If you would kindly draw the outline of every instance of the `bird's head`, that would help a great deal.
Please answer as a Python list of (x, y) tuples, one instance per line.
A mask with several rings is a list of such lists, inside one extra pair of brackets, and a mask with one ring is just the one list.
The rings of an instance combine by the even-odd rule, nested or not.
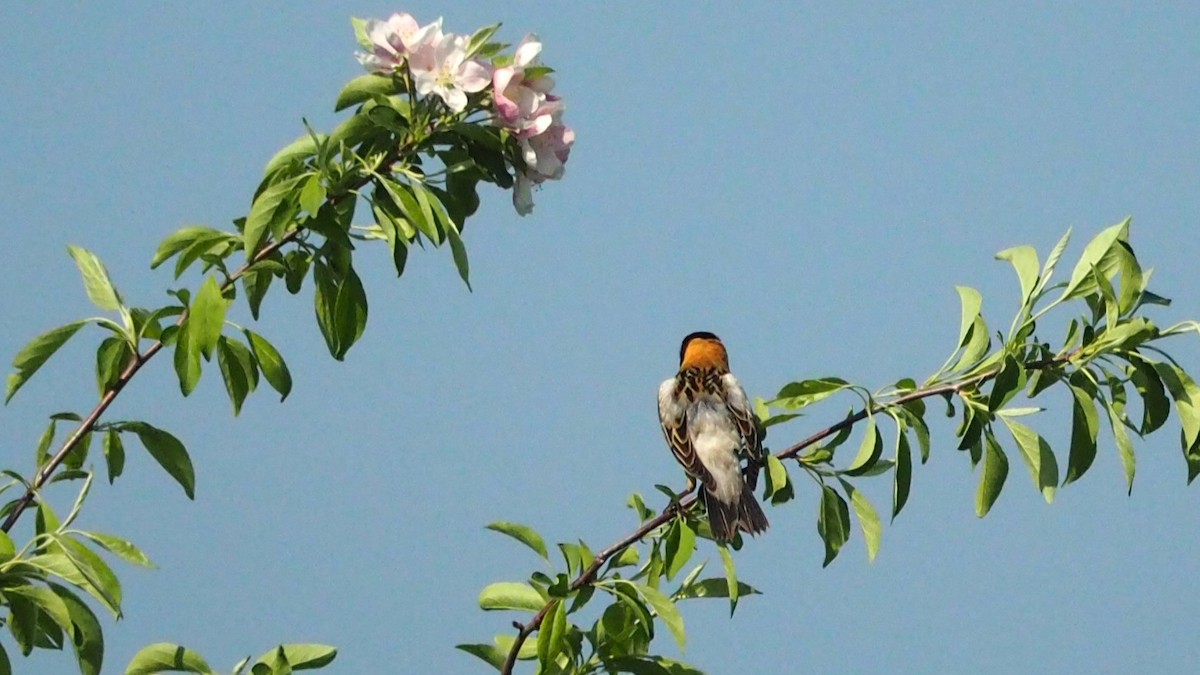
[(728, 358), (726, 350), (720, 339), (715, 334), (708, 332), (695, 332), (688, 335), (683, 339), (680, 350), (680, 368), (715, 368), (728, 371)]

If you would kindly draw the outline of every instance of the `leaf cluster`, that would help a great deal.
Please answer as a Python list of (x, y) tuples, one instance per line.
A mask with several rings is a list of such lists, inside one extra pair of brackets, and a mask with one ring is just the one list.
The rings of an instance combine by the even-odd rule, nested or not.
[[(849, 395), (857, 402), (838, 422), (765, 459), (763, 499), (776, 507), (797, 499), (796, 475), (811, 478), (817, 500), (816, 529), (824, 548), (823, 565), (830, 564), (851, 538), (856, 520), (870, 561), (877, 557), (882, 537), (882, 519), (859, 484), (883, 475), (891, 479), (891, 519), (899, 516), (911, 494), (915, 452), (923, 465), (930, 459), (932, 444), (927, 402), (942, 398), (946, 416), (956, 419), (955, 446), (979, 472), (974, 509), (981, 518), (993, 508), (1009, 476), (1009, 454), (1015, 450), (1027, 467), (1035, 488), (1051, 503), (1056, 490), (1081, 478), (1095, 462), (1104, 419), (1131, 491), (1136, 467), (1134, 440), (1157, 431), (1169, 421), (1173, 401), (1189, 483), (1200, 471), (1200, 387), (1161, 343), (1168, 337), (1200, 331), (1200, 323), (1191, 320), (1160, 329), (1146, 311), (1170, 302), (1148, 288), (1151, 271), (1143, 269), (1129, 240), (1129, 220), (1100, 231), (1085, 247), (1068, 280), (1056, 282), (1053, 277), (1071, 237), (1065, 234), (1042, 263), (1032, 246), (1002, 250), (996, 257), (1012, 264), (1018, 279), (1021, 303), (1006, 333), (994, 332), (982, 314), (982, 295), (971, 287), (957, 287), (961, 310), (956, 346), (940, 369), (922, 383), (908, 377), (875, 391), (834, 376), (788, 382), (772, 400), (755, 400), (762, 434), (803, 417), (811, 406)], [(724, 578), (699, 579), (703, 563), (668, 588), (709, 533), (697, 500), (660, 487), (671, 500), (666, 510), (656, 514), (636, 493), (629, 502), (642, 524), (634, 533), (594, 556), (584, 544), (559, 543), (566, 565), (552, 574), (535, 572), (527, 582), (492, 584), (481, 593), (480, 607), (533, 613), (527, 623), (514, 622), (518, 635), (498, 635), (493, 643), (459, 646), (507, 674), (517, 660), (535, 660), (538, 673), (697, 673), (692, 667), (652, 655), (655, 621), (665, 625), (682, 649), (687, 638), (677, 602), (696, 597), (729, 597), (732, 614), (739, 597), (758, 592), (737, 579), (732, 555), (742, 542), (717, 547), (726, 573)], [(1070, 443), (1062, 472), (1058, 455), (1026, 419), (1044, 409), (1036, 405), (1051, 388), (1068, 392), (1072, 411)], [(519, 540), (550, 562), (542, 539), (526, 526), (497, 522), (489, 527)], [(1059, 342), (1044, 339), (1038, 329), (1053, 309), (1076, 307)], [(583, 608), (595, 595), (609, 601), (589, 627)]]
[[(326, 135), (306, 126), (306, 132), (270, 159), (245, 215), (228, 230), (189, 224), (165, 238), (152, 256), (151, 269), (170, 264), (177, 284), (190, 272), (201, 275), (196, 285), (168, 290), (169, 301), (158, 307), (142, 307), (126, 302), (99, 256), (79, 246), (68, 247), (89, 298), (104, 315), (77, 320), (38, 335), (17, 353), (6, 385), (6, 405), (65, 343), (90, 324), (103, 330), (95, 349), (95, 376), (100, 400), (89, 414), (55, 413), (36, 445), (33, 477), (7, 469), (9, 500), (0, 505), (0, 605), (10, 610), (6, 622), (20, 653), (72, 643), (82, 673), (98, 672), (103, 654), (103, 635), (86, 597), (119, 617), (120, 583), (100, 552), (148, 566), (148, 560), (133, 544), (112, 535), (69, 529), (83, 504), (94, 475), (89, 462), (93, 438), (99, 438), (109, 483), (123, 475), (128, 439), (134, 438), (191, 499), (195, 497), (196, 473), (189, 451), (175, 435), (141, 420), (100, 421), (103, 414), (133, 376), (160, 351), (169, 351), (182, 395), (190, 396), (214, 361), (236, 416), (262, 381), (285, 400), (292, 388), (292, 375), (280, 351), (264, 335), (231, 321), (234, 304), (243, 297), (251, 317), (257, 322), (268, 292), (281, 284), (293, 295), (311, 283), (315, 321), (333, 358), (341, 360), (365, 332), (369, 303), (353, 257), (366, 242), (386, 243), (397, 275), (402, 275), (411, 249), (446, 245), (460, 277), (470, 289), (468, 257), (462, 235), (464, 223), (479, 208), (481, 184), (510, 188), (523, 162), (516, 138), (490, 123), (490, 93), (474, 94), (464, 112), (450, 112), (438, 97), (417, 96), (407, 66), (390, 75), (366, 75), (350, 81), (337, 97), (335, 108), (350, 115)], [(285, 644), (252, 664), (245, 660), (233, 670), (261, 675), (320, 667), (333, 658), (332, 648)], [(146, 648), (130, 665), (129, 672), (212, 672), (196, 654), (180, 646), (160, 644)], [(71, 481), (84, 484), (69, 517), (59, 522), (44, 494), (50, 486)], [(470, 53), (494, 57), (507, 46), (491, 41), (497, 26), (488, 26), (471, 37)], [(37, 512), (34, 538), (18, 551), (9, 534), (27, 509)], [(56, 437), (63, 422), (75, 426), (55, 450)], [(6, 652), (0, 647), (0, 675), (10, 670)], [(367, 225), (353, 222), (360, 210), (369, 214)]]

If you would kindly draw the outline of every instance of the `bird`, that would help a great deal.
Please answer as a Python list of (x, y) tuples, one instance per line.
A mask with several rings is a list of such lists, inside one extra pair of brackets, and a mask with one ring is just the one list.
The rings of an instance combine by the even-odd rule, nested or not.
[[(753, 493), (764, 456), (757, 424), (743, 387), (730, 371), (727, 350), (716, 334), (701, 331), (688, 334), (681, 343), (678, 372), (660, 385), (658, 395), (659, 420), (667, 443), (688, 476), (687, 493), (696, 488), (699, 480), (714, 540), (722, 544), (733, 540), (740, 531), (754, 535), (767, 530), (768, 521)], [(742, 454), (750, 460), (745, 476), (741, 466)]]

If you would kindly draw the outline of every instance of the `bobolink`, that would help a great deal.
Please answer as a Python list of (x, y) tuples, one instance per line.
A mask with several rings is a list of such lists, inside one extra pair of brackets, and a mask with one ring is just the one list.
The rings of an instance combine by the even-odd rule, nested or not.
[[(696, 332), (685, 337), (680, 347), (680, 366), (676, 375), (662, 383), (659, 389), (658, 401), (660, 422), (668, 445), (688, 475), (688, 491), (694, 489), (697, 478), (703, 486), (703, 496), (714, 538), (717, 542), (729, 542), (741, 531), (756, 534), (767, 530), (768, 521), (753, 494), (763, 452), (757, 426), (744, 389), (729, 369), (726, 349), (717, 336), (707, 332)], [(740, 461), (742, 454), (750, 460), (745, 479)]]

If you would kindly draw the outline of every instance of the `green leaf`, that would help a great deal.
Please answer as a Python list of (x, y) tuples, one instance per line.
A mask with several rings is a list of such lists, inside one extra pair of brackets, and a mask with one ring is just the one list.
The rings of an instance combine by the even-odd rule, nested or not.
[(527, 584), (518, 582), (498, 582), (489, 585), (482, 590), (479, 597), (479, 604), (482, 610), (518, 610), (534, 612), (540, 611), (545, 605), (546, 601), (538, 591)]
[(197, 652), (178, 645), (166, 643), (155, 643), (141, 649), (132, 659), (126, 669), (125, 675), (150, 675), (166, 672), (184, 672), (205, 674), (214, 673), (206, 662)]
[(312, 174), (305, 180), (299, 196), (299, 203), (302, 209), (307, 212), (314, 215), (318, 213), (326, 198), (326, 190), (322, 183), (320, 175), (316, 174)]
[(797, 409), (805, 407), (824, 399), (849, 386), (848, 382), (839, 378), (830, 377), (788, 383), (781, 389), (774, 400), (769, 402), (769, 405), (789, 409)]
[(1130, 360), (1129, 376), (1141, 397), (1141, 425), (1139, 431), (1141, 435), (1150, 434), (1158, 429), (1166, 423), (1166, 418), (1170, 417), (1171, 405), (1166, 398), (1166, 391), (1163, 387), (1163, 382), (1153, 365), (1133, 356)]
[(257, 378), (257, 367), (253, 356), (250, 350), (239, 342), (222, 336), (218, 343), (218, 364), (230, 399), (233, 404), (235, 416), (239, 414), (242, 405), (248, 393), (255, 387)]
[(730, 602), (730, 612), (731, 618), (734, 613), (739, 600), (741, 587), (738, 580), (734, 561), (726, 545), (720, 544), (717, 548), (722, 559), (726, 583), (726, 592)]
[[(728, 580), (724, 578), (708, 578), (703, 580), (689, 582), (685, 581), (674, 596), (678, 600), (708, 598), (725, 598), (729, 597), (730, 586)], [(737, 589), (738, 598), (762, 594), (757, 589), (743, 582), (738, 582)]]
[(330, 354), (337, 358), (340, 351), (340, 335), (336, 326), (336, 304), (338, 292), (338, 285), (333, 273), (327, 265), (317, 260), (314, 264), (314, 280), (316, 288), (314, 295), (314, 306), (318, 326), (325, 340)]
[(285, 283), (288, 291), (292, 294), (297, 294), (301, 288), (311, 262), (311, 257), (303, 251), (297, 250), (293, 250), (285, 254), (284, 259), (284, 263), (287, 268), (285, 276)]
[(119, 580), (109, 566), (92, 550), (72, 538), (58, 535), (54, 540), (62, 554), (75, 569), (78, 577), (63, 576), (68, 580), (98, 600), (117, 618), (121, 618), (121, 608), (122, 592)]
[(548, 551), (542, 537), (530, 527), (516, 523), (503, 521), (496, 521), (486, 526), (486, 529), (501, 533), (513, 538), (529, 547), (549, 563)]
[(468, 42), (466, 53), (468, 57), (472, 56), (490, 40), (495, 35), (501, 24), (497, 23), (480, 28), (472, 34)]
[(962, 354), (952, 371), (958, 371), (969, 367), (977, 363), (990, 350), (991, 342), (988, 326), (982, 316), (976, 316), (972, 324), (969, 328)]
[(103, 442), (103, 450), (106, 462), (107, 474), (111, 485), (116, 478), (122, 474), (125, 461), (125, 454), (124, 447), (118, 432), (110, 429), (105, 434)]
[[(94, 476), (91, 472), (82, 472), (84, 482), (80, 490), (69, 514), (62, 524), (60, 529), (70, 527), (77, 518), (89, 493)], [(64, 471), (60, 475), (68, 472)], [(72, 469), (77, 471), (79, 469)]]
[(930, 435), (928, 427), (922, 415), (913, 413), (908, 417), (917, 438), (922, 464), (928, 461), (930, 450)]
[(185, 447), (177, 438), (168, 432), (143, 422), (134, 422), (127, 425), (128, 429), (134, 431), (153, 458), (183, 487), (185, 493), (189, 499), (194, 499), (195, 480), (194, 469)]
[(870, 470), (882, 455), (882, 441), (873, 416), (869, 416), (867, 420), (867, 426), (856, 458), (844, 472), (849, 475), (860, 475)]
[(1106, 331), (1117, 327), (1119, 316), (1119, 307), (1117, 298), (1114, 290), (1110, 282), (1100, 270), (1094, 267), (1092, 270), (1092, 277), (1100, 294), (1104, 301), (1105, 315), (1105, 327)]
[(540, 626), (537, 642), (537, 658), (543, 669), (550, 669), (564, 646), (567, 627), (565, 607), (561, 601), (553, 601), (552, 608), (545, 616)]
[(682, 616), (671, 599), (656, 589), (646, 585), (634, 584), (640, 593), (650, 605), (658, 616), (667, 626), (681, 651), (686, 647), (686, 632)]
[(1056, 244), (1047, 258), (1034, 293), (1036, 295), (1041, 293), (1048, 283), (1071, 237), (1072, 230), (1069, 228)]
[(418, 181), (414, 181), (409, 184), (415, 198), (420, 212), (420, 219), (414, 223), (420, 230), (420, 221), (428, 224), (431, 230), (425, 233), (437, 246), (442, 242), (443, 229), (436, 220), (432, 204), (434, 198), (424, 184)]
[(20, 595), (15, 595), (5, 598), (9, 606), (10, 613), (6, 622), (23, 656), (27, 656), (32, 652), (37, 634), (37, 628), (39, 612), (37, 606)]
[(502, 650), (495, 645), (483, 644), (457, 644), (455, 648), (472, 655), (482, 660), (491, 665), (499, 671), (503, 665), (507, 656), (507, 651)]
[(1130, 218), (1123, 221), (1100, 232), (1086, 247), (1072, 274), (1071, 279), (1063, 293), (1062, 299), (1069, 299), (1086, 295), (1097, 289), (1091, 272), (1093, 267), (1098, 268), (1104, 277), (1109, 278), (1116, 272), (1120, 262), (1117, 256), (1113, 253), (1114, 245), (1119, 241), (1127, 241)]
[(56, 431), (56, 420), (52, 419), (41, 436), (35, 451), (35, 466), (39, 468), (43, 467), (50, 457), (49, 451), (53, 441)]
[(1027, 303), (1032, 296), (1038, 280), (1039, 263), (1036, 250), (1030, 246), (1019, 246), (996, 253), (996, 259), (1009, 261), (1013, 266), (1018, 276), (1021, 289), (1021, 295), (1023, 303)]
[(204, 238), (196, 240), (178, 255), (173, 273), (176, 280), (194, 263), (203, 258), (210, 258), (214, 256), (223, 259), (242, 241), (237, 237), (227, 235), (217, 239)]
[(1136, 458), (1128, 432), (1117, 411), (1112, 404), (1107, 404), (1106, 407), (1111, 428), (1120, 459), (1126, 476), (1127, 484), (1127, 494), (1131, 494), (1136, 468)]
[(1059, 479), (1059, 473), (1056, 458), (1048, 443), (1031, 428), (1006, 416), (999, 417), (1009, 430), (1029, 471), (1035, 487), (1041, 492), (1048, 504), (1053, 502)]
[(1005, 355), (1002, 368), (993, 381), (988, 401), (988, 409), (993, 412), (1000, 410), (1025, 386), (1025, 368), (1010, 355)]
[(98, 390), (101, 396), (114, 386), (119, 379), (129, 359), (132, 355), (128, 342), (125, 338), (113, 336), (103, 340), (97, 350), (96, 365)]
[(635, 511), (638, 516), (639, 522), (643, 522), (654, 516), (655, 512), (645, 505), (644, 500), (640, 494), (636, 492), (631, 494), (627, 502), (627, 506)]
[(606, 673), (629, 673), (633, 675), (704, 675), (702, 671), (688, 664), (661, 656), (649, 655), (623, 655), (607, 659), (602, 662)]
[(341, 151), (341, 145), (352, 146), (367, 140), (380, 133), (379, 129), (367, 115), (356, 114), (336, 126), (328, 137), (327, 153), (331, 155)]
[(981, 518), (987, 515), (998, 497), (1001, 491), (1008, 474), (1008, 460), (1003, 450), (990, 430), (985, 435), (986, 452), (984, 456), (984, 467), (983, 472), (976, 496), (976, 515)]
[(855, 489), (850, 483), (838, 478), (850, 498), (850, 502), (859, 521), (866, 545), (869, 562), (873, 562), (877, 554), (881, 540), (882, 528), (880, 520), (876, 511), (864, 493)]
[(338, 339), (339, 350), (335, 357), (340, 361), (354, 343), (355, 344), (364, 332), (368, 314), (368, 304), (364, 289), (360, 279), (352, 267), (348, 267), (339, 285), (335, 303), (334, 314)]
[(264, 176), (269, 177), (281, 169), (294, 163), (301, 163), (315, 155), (317, 151), (317, 140), (324, 140), (323, 135), (317, 134), (315, 139), (312, 133), (305, 133), (294, 141), (277, 152), (269, 161), (264, 171)]
[(176, 336), (173, 363), (179, 381), (182, 394), (186, 397), (195, 389), (202, 374), (200, 359), (201, 353), (196, 340), (192, 336), (192, 328), (187, 324), (180, 326)]
[(460, 277), (467, 286), (469, 291), (471, 289), (469, 278), (469, 263), (465, 246), (457, 229), (453, 225), (446, 228), (447, 238), (450, 244), (453, 259)]
[(0, 564), (7, 562), (15, 556), (16, 551), (14, 543), (8, 533), (0, 529)]
[(292, 671), (320, 669), (332, 662), (336, 658), (337, 652), (335, 647), (319, 644), (282, 644), (260, 656), (255, 663), (267, 663), (281, 653), (284, 659)]
[(200, 226), (188, 226), (179, 230), (165, 238), (159, 246), (150, 265), (151, 269), (155, 269), (175, 255), (201, 242), (215, 243), (221, 241), (231, 239), (232, 235), (212, 228)]
[(955, 286), (960, 297), (961, 309), (960, 331), (957, 344), (959, 348), (965, 346), (968, 334), (976, 320), (979, 316), (982, 304), (982, 296), (976, 289), (964, 286)]
[(11, 599), (12, 596), (17, 595), (27, 600), (48, 616), (51, 620), (65, 631), (72, 631), (72, 623), (68, 609), (62, 599), (48, 588), (34, 585), (14, 585), (2, 589), (6, 599)]
[(260, 315), (261, 304), (275, 277), (269, 270), (256, 267), (263, 262), (268, 262), (264, 260), (257, 264), (255, 269), (251, 269), (244, 273), (241, 280), (246, 295), (247, 303), (251, 311), (251, 316), (257, 321)]
[(6, 404), (32, 375), (87, 322), (77, 321), (48, 331), (36, 337), (18, 352), (13, 361), (15, 372), (9, 375), (7, 382)]
[[(247, 259), (252, 259), (257, 252), (265, 234), (280, 225), (284, 219), (290, 217), (290, 201), (299, 180), (306, 178), (307, 174), (278, 182), (268, 187), (254, 200), (243, 229), (243, 244)], [(310, 145), (315, 149), (315, 145), (310, 141)]]
[(1127, 242), (1121, 242), (1116, 249), (1121, 277), (1120, 288), (1118, 300), (1119, 312), (1123, 315), (1133, 311), (1141, 303), (1143, 290), (1146, 279), (1136, 257)]
[(1068, 385), (1074, 398), (1072, 429), (1067, 472), (1063, 485), (1069, 484), (1080, 478), (1090, 467), (1096, 455), (1099, 420), (1092, 397), (1076, 383), (1079, 377), (1072, 376), (1072, 382)]
[(396, 93), (395, 85), (393, 79), (389, 76), (377, 74), (367, 74), (355, 78), (348, 83), (338, 95), (335, 105), (335, 112), (371, 100), (373, 96), (378, 95), (388, 96)]
[(219, 284), (214, 276), (207, 276), (196, 295), (189, 311), (187, 322), (189, 339), (205, 358), (209, 359), (221, 335), (227, 310), (231, 302), (224, 298)]
[(823, 566), (827, 566), (838, 554), (843, 545), (848, 541), (850, 528), (849, 510), (847, 504), (836, 491), (828, 486), (822, 486), (822, 497), (818, 517), (818, 532), (825, 544), (826, 551)]
[(767, 483), (765, 497), (769, 498), (787, 485), (789, 478), (786, 468), (780, 460), (773, 455), (768, 454), (766, 458), (767, 468)]
[(685, 519), (677, 518), (673, 522), (666, 539), (666, 576), (668, 580), (673, 579), (676, 574), (685, 566), (692, 556), (695, 548), (695, 533)]
[(399, 208), (408, 222), (427, 237), (436, 245), (440, 245), (442, 236), (432, 219), (432, 211), (428, 204), (427, 197), (423, 208), (422, 204), (414, 194), (418, 194), (415, 183), (410, 187), (382, 177), (378, 182)]
[(148, 557), (136, 546), (127, 540), (111, 535), (95, 532), (82, 531), (77, 533), (95, 542), (103, 548), (129, 564), (153, 569), (155, 566)]
[[(57, 533), (61, 528), (60, 522), (52, 506), (45, 500), (39, 500), (37, 507), (37, 512), (35, 520), (35, 532), (38, 536), (49, 534)], [(38, 550), (57, 550), (47, 546), (39, 546)]]
[(893, 487), (893, 504), (892, 517), (893, 521), (906, 504), (911, 489), (912, 463), (911, 451), (906, 434), (901, 428), (897, 430), (897, 451)]
[(49, 587), (63, 602), (68, 612), (73, 628), (69, 633), (81, 675), (99, 675), (103, 661), (104, 647), (102, 628), (97, 618), (90, 608), (77, 596), (65, 587), (50, 582)]
[(1153, 367), (1175, 401), (1176, 410), (1180, 420), (1183, 437), (1183, 447), (1188, 448), (1196, 444), (1200, 438), (1200, 389), (1191, 377), (1181, 369), (1165, 363), (1153, 363)]
[(79, 269), (89, 298), (96, 306), (103, 310), (116, 311), (122, 307), (120, 295), (114, 286), (104, 266), (97, 256), (85, 249), (72, 245), (68, 245), (69, 252)]
[(245, 328), (244, 333), (260, 369), (271, 387), (281, 394), (281, 401), (286, 399), (292, 387), (292, 380), (286, 364), (279, 353), (270, 342), (261, 336)]

